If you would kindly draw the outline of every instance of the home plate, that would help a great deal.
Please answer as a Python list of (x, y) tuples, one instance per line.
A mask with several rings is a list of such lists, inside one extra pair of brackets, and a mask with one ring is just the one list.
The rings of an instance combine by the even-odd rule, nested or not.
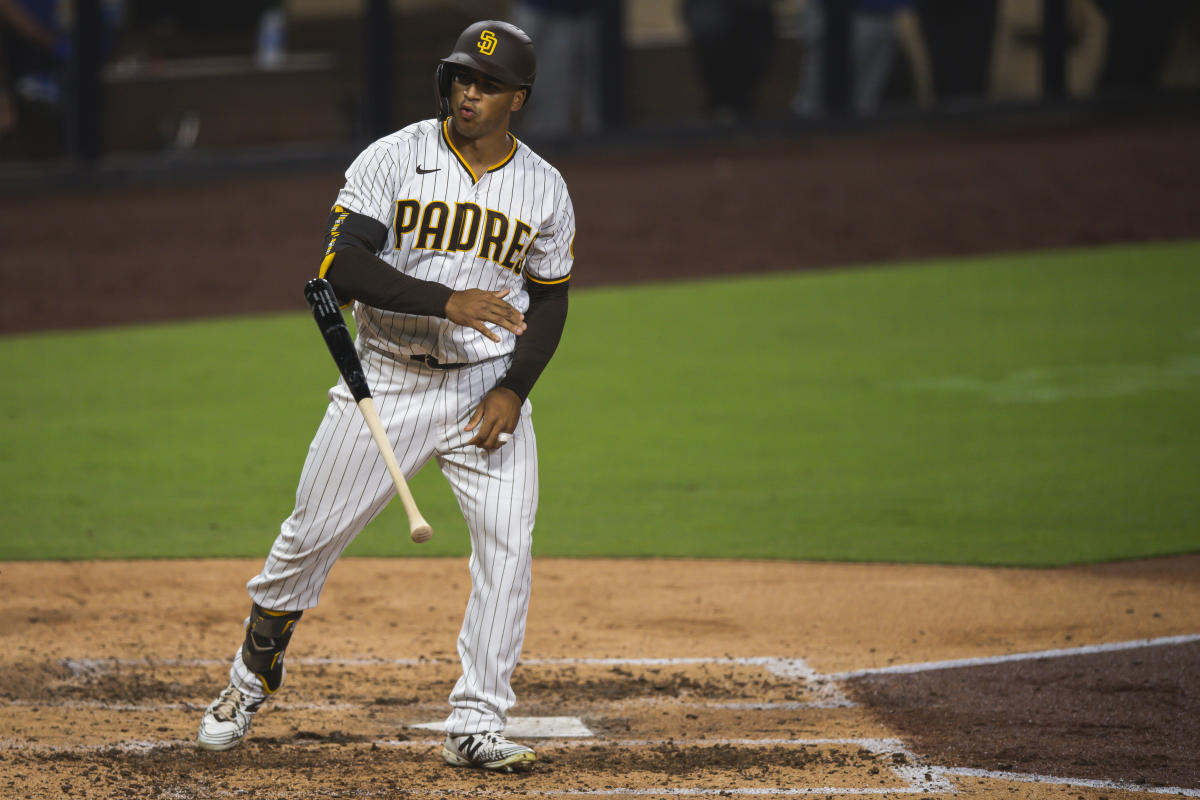
[[(510, 717), (504, 735), (513, 738), (550, 738), (591, 737), (595, 734), (577, 717), (551, 716), (547, 717)], [(440, 732), (444, 730), (444, 721), (439, 721), (414, 725), (410, 727)]]

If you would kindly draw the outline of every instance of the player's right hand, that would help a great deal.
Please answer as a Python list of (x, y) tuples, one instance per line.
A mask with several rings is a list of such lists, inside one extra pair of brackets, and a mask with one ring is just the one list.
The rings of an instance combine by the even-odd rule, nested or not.
[(526, 328), (523, 314), (513, 306), (502, 299), (510, 290), (486, 291), (477, 288), (453, 292), (446, 304), (446, 318), (458, 325), (475, 329), (481, 332), (493, 341), (500, 342), (500, 336), (487, 328), (486, 322), (497, 325), (517, 335), (523, 334)]

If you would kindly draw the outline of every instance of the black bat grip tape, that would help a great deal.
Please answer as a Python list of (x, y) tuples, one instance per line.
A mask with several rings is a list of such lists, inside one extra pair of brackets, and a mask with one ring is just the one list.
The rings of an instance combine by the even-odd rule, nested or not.
[(357, 402), (371, 396), (361, 365), (332, 287), (325, 279), (318, 278), (308, 281), (303, 292), (313, 313), (314, 318), (339, 371)]

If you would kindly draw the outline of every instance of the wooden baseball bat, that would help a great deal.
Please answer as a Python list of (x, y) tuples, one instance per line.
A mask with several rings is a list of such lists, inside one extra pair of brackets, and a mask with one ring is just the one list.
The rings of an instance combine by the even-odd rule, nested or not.
[(420, 513), (411, 492), (399, 467), (385, 433), (372, 397), (368, 396), (359, 400), (358, 407), (367, 425), (391, 476), (397, 492), (410, 524), (410, 536), (414, 542), (423, 543), (432, 537), (433, 530)]
[(308, 281), (304, 293), (329, 351), (354, 398), (390, 474), (410, 525), (410, 536), (414, 542), (423, 543), (432, 537), (432, 528), (421, 515), (388, 441), (364, 375), (362, 367), (332, 288), (326, 280), (318, 278)]

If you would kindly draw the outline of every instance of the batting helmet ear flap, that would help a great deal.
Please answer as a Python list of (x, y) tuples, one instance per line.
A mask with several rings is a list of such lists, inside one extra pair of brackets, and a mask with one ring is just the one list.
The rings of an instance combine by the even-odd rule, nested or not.
[(438, 120), (441, 121), (450, 116), (450, 84), (453, 77), (447, 63), (439, 63), (435, 71), (435, 86), (437, 94), (438, 108)]

